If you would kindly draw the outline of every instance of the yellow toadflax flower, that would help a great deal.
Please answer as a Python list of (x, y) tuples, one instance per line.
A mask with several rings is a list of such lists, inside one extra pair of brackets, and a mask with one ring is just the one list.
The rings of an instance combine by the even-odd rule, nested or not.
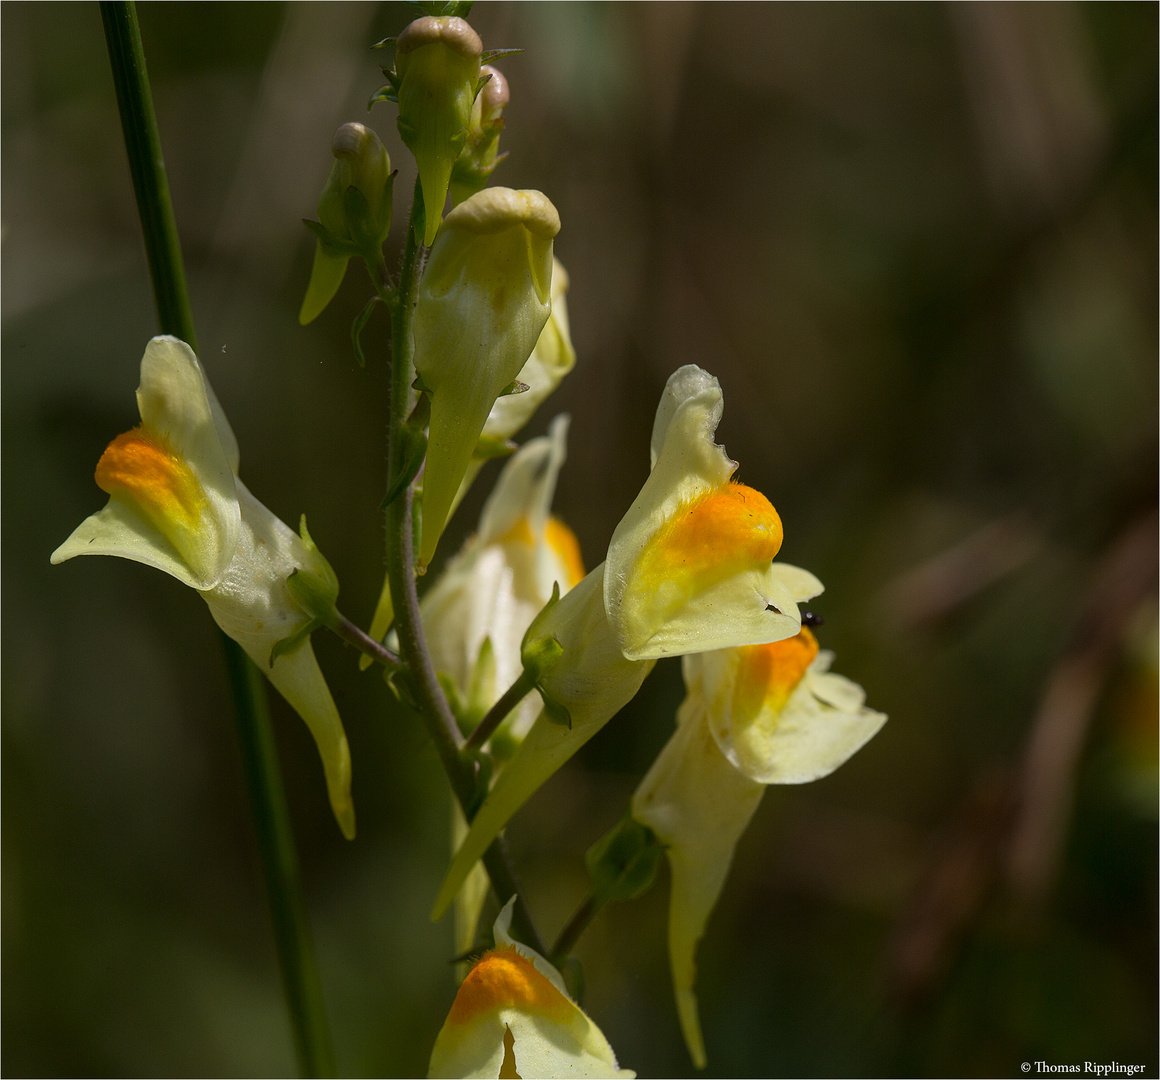
[(420, 282), (414, 317), (415, 369), (430, 398), (429, 438), (423, 482), (422, 531), (418, 561), (421, 569), (430, 562), (493, 405), (511, 385), (530, 356), (550, 315), (553, 268), (553, 240), (561, 225), (553, 204), (539, 192), (488, 187), (460, 204), (445, 218)]
[[(479, 531), (451, 561), (422, 601), (421, 614), (434, 668), (453, 687), (463, 721), (473, 727), (522, 672), (521, 643), (529, 625), (551, 597), (556, 585), (565, 594), (585, 576), (578, 544), (570, 529), (549, 513), (557, 478), (565, 458), (566, 416), (555, 419), (548, 436), (529, 440), (506, 464), (481, 514)], [(456, 951), (465, 953), (474, 942), (479, 913), (490, 883), (478, 863), (456, 899)], [(511, 757), (538, 715), (538, 698), (528, 696), (488, 741), (497, 766)], [(458, 806), (454, 808), (453, 851), (467, 832)]]
[[(485, 463), (521, 429), (574, 366), (575, 356), (570, 337), (565, 296), (568, 288), (568, 275), (558, 260), (553, 260), (551, 291), (551, 312), (531, 354), (517, 375), (517, 381), (529, 387), (523, 393), (502, 395), (495, 401), (487, 418), (478, 444), (448, 514), (450, 518)], [(385, 576), (370, 632), (372, 637), (381, 641), (391, 625), (394, 614), (389, 585), (389, 576)], [(359, 665), (366, 668), (372, 662), (366, 657)], [(548, 519), (550, 529), (555, 519)]]
[(494, 926), (496, 948), (484, 954), (464, 980), (432, 1050), (428, 1076), (433, 1078), (566, 1077), (633, 1078), (634, 1071), (619, 1069), (614, 1052), (601, 1031), (568, 995), (559, 972), (535, 951), (511, 939), (509, 932), (514, 897), (502, 910)]
[[(865, 708), (862, 688), (828, 670), (833, 655), (820, 651), (813, 633), (804, 627), (797, 636), (779, 641), (688, 656), (682, 661), (688, 694), (676, 717), (679, 726), (632, 797), (632, 817), (652, 830), (666, 850), (671, 870), (669, 937), (670, 962), (680, 1022), (691, 1057), (698, 1068), (705, 1068), (706, 1058), (694, 991), (696, 947), (723, 886), (736, 845), (770, 783), (805, 783), (829, 774), (867, 742), (886, 721), (885, 715)], [(785, 566), (802, 602), (822, 590), (805, 583), (813, 576)]]
[(658, 657), (778, 640), (797, 634), (801, 625), (794, 594), (804, 572), (772, 565), (783, 537), (780, 518), (762, 494), (730, 480), (736, 466), (713, 439), (723, 409), (718, 381), (696, 366), (685, 366), (671, 376), (658, 409), (652, 440), (653, 469), (641, 492), (613, 534), (606, 561), (538, 619), (530, 634), (541, 639), (554, 637), (564, 649), (559, 662), (540, 680), (545, 696), (569, 714), (543, 712), (481, 806), (443, 884), (433, 911), (436, 918), (445, 910), (470, 869), (519, 807), (633, 697)]
[(350, 792), (351, 764), (347, 740), (336, 708), (309, 642), (310, 616), (296, 604), (285, 581), (296, 572), (311, 574), (337, 595), (337, 579), (304, 530), (301, 538), (254, 498), (237, 476), (239, 457), (236, 439), (193, 351), (181, 340), (169, 336), (152, 338), (143, 356), (137, 398), (142, 424), (112, 441), (96, 466), (96, 482), (111, 497), (105, 508), (86, 519), (50, 558), (55, 565), (79, 555), (115, 555), (156, 567), (202, 593), (217, 624), (244, 649), (308, 725), (321, 754), (332, 809), (345, 836), (354, 837), (355, 821)]

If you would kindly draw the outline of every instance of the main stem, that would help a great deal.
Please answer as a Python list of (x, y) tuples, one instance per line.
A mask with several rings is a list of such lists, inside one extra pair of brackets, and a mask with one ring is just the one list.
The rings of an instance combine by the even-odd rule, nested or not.
[[(222, 634), (246, 779), (271, 909), (274, 934), (301, 1071), (310, 1078), (338, 1075), (317, 969), (288, 808), (269, 717), (263, 677), (236, 642)], [(186, 341), (196, 351), (196, 334), (134, 3), (105, 1), (100, 6), (135, 194), (143, 232), (160, 328)]]
[[(388, 505), (386, 516), (386, 557), (401, 658), (410, 668), (415, 696), (456, 798), (466, 815), (474, 804), (476, 791), (475, 762), (464, 762), (459, 755), (464, 741), (434, 670), (426, 643), (420, 616), (414, 572), (411, 484)], [(388, 441), (388, 488), (404, 467), (406, 435), (404, 424), (412, 409), (412, 386), (415, 377), (414, 362), (413, 317), (418, 290), (420, 248), (415, 238), (415, 208), (423, 196), (416, 180), (397, 290), (390, 299), (392, 330), (390, 423)], [(518, 886), (504, 842), (497, 838), (484, 855), (483, 862), (500, 903), (515, 895), (517, 899), (513, 914), (513, 932), (541, 954), (546, 952)]]

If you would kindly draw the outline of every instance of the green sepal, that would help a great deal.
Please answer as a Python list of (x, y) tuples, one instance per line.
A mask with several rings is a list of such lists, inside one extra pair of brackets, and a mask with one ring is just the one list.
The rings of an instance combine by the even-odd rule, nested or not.
[(447, 16), (458, 16), (465, 19), (472, 8), (474, 0), (408, 0), (409, 5), (420, 9), (423, 13), (434, 17)]
[(516, 443), (509, 439), (486, 435), (480, 437), (473, 454), (476, 459), (483, 461), (510, 456), (519, 447)]
[(496, 692), (496, 660), (494, 647), (489, 635), (484, 637), (471, 673), (471, 681), (468, 692), (467, 708), (473, 721), (471, 726), (472, 730), (486, 714), (497, 697)]
[(426, 429), (430, 415), (430, 403), (426, 394), (422, 394), (404, 426), (405, 437), (402, 470), (391, 484), (380, 505), (380, 509), (384, 510), (410, 485), (422, 467), (426, 454), (428, 439)]
[(384, 669), (383, 676), (390, 690), (398, 700), (417, 713), (422, 713), (423, 707), (418, 703), (418, 698), (411, 681), (411, 672), (404, 666), (390, 670)]
[(320, 563), (321, 574), (332, 591), (331, 602), (336, 602), (339, 590), (339, 580), (332, 566), (317, 546), (308, 530), (306, 515), (302, 514), (300, 518), (299, 535), (306, 547)]
[(530, 388), (528, 384), (522, 382), (516, 379), (503, 388), (498, 396), (500, 397), (516, 395), (527, 392)]
[(353, 320), (351, 328), (351, 341), (356, 360), (360, 367), (366, 367), (366, 359), (361, 344), (361, 333), (369, 321), (375, 305), (382, 302), (381, 298), (377, 296), (372, 296), (358, 316)]
[(286, 585), (298, 607), (318, 624), (330, 627), (337, 625), (339, 617), (335, 606), (339, 590), (338, 578), (330, 564), (314, 544), (307, 528), (305, 514), (300, 519), (300, 537), (313, 556), (317, 567), (317, 572), (298, 567), (287, 578)]
[(560, 593), (559, 582), (554, 582), (551, 596), (529, 626), (521, 643), (521, 654), (526, 649), (530, 642), (539, 636), (538, 629), (544, 619), (560, 600)]
[(607, 902), (632, 900), (644, 894), (653, 884), (664, 849), (651, 829), (639, 823), (627, 814), (613, 828), (589, 848), (585, 856), (585, 864), (593, 886), (593, 897), (596, 903), (602, 905)]
[(373, 50), (376, 50), (388, 47), (393, 47), (397, 41), (397, 37), (387, 37), (369, 47)]
[(491, 50), (484, 50), (481, 55), (480, 60), (481, 65), (486, 65), (509, 56), (521, 54), (525, 51), (520, 48), (502, 48)]
[(314, 321), (325, 309), (336, 294), (344, 278), (349, 260), (349, 255), (336, 255), (329, 251), (320, 240), (316, 246), (309, 283), (298, 316), (299, 323), (304, 326)]
[(402, 470), (390, 486), (380, 505), (380, 510), (386, 510), (389, 505), (404, 492), (418, 474), (425, 460), (427, 445), (427, 435), (425, 431), (408, 431), (405, 440)]
[(525, 671), (534, 678), (537, 684), (558, 662), (564, 651), (563, 647), (554, 636), (536, 637), (522, 646), (521, 657)]
[(535, 687), (540, 694), (543, 706), (543, 715), (552, 723), (571, 730), (572, 722), (570, 712), (565, 706), (548, 695), (541, 686)]
[(341, 256), (349, 257), (361, 254), (359, 247), (355, 244), (337, 237), (332, 233), (320, 222), (309, 219), (301, 219), (303, 223), (328, 253), (336, 257)]
[(398, 90), (396, 86), (389, 83), (382, 87), (372, 95), (368, 101), (367, 108), (368, 112), (372, 109), (374, 104), (381, 102), (387, 102), (398, 103)]
[(308, 639), (311, 633), (323, 624), (317, 619), (311, 619), (291, 634), (275, 642), (271, 649), (269, 659), (269, 667), (273, 668), (276, 661), (280, 656), (291, 654), (303, 645)]
[(324, 578), (299, 568), (289, 575), (286, 581), (286, 585), (298, 607), (308, 614), (316, 625), (336, 626), (338, 622), (338, 614), (333, 604), (338, 592), (331, 589), (329, 584)]

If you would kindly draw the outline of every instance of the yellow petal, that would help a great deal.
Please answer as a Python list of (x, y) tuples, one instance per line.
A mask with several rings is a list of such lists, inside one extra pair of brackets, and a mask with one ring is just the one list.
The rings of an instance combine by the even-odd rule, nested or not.
[(236, 547), (240, 517), (233, 467), (237, 460), (237, 442), (194, 354), (185, 343), (171, 337), (152, 338), (141, 361), (141, 378), (137, 396), (142, 425), (112, 441), (97, 466), (96, 481), (111, 497), (108, 506), (88, 518), (52, 556), (54, 564), (85, 553), (115, 555), (155, 566), (198, 590), (212, 587), (221, 577)]
[(604, 565), (595, 569), (547, 614), (539, 632), (555, 636), (565, 649), (561, 663), (543, 678), (544, 689), (571, 713), (571, 728), (553, 722), (541, 713), (512, 760), (502, 770), (472, 822), (467, 837), (449, 869), (433, 911), (433, 919), (441, 917), (471, 869), (506, 823), (533, 793), (610, 720), (632, 698), (653, 666), (651, 661), (628, 661), (620, 652), (603, 608), (602, 591)]
[(797, 637), (776, 643), (706, 654), (697, 658), (711, 729), (719, 747), (731, 763), (753, 780), (762, 783), (806, 783), (827, 775), (846, 761), (884, 725), (886, 716), (865, 707), (861, 687), (827, 670), (833, 654), (818, 651), (816, 639), (805, 628)]
[(489, 188), (468, 199), (447, 216), (424, 271), (414, 317), (415, 366), (431, 396), (431, 417), (423, 486), (422, 533), (419, 561), (424, 566), (430, 561), (493, 404), (523, 367), (548, 317), (551, 305), (552, 239), (559, 230), (559, 218), (552, 204), (539, 192)]
[(619, 1069), (613, 1052), (602, 1032), (565, 992), (560, 973), (535, 952), (511, 940), (507, 930), (512, 904), (510, 900), (495, 922), (496, 948), (483, 956), (464, 979), (432, 1051), (429, 1077), (633, 1077), (636, 1073)]
[(721, 893), (737, 843), (761, 800), (765, 788), (735, 769), (720, 752), (707, 725), (704, 704), (694, 687), (682, 708), (681, 722), (631, 799), (632, 817), (651, 828), (665, 847), (671, 870), (669, 954), (678, 1012), (687, 1047), (697, 1068), (705, 1068), (706, 1058), (694, 990), (696, 973), (695, 952), (710, 914)]
[(791, 593), (773, 572), (772, 561), (783, 540), (780, 518), (768, 500), (754, 489), (729, 481), (736, 467), (713, 438), (723, 407), (718, 381), (691, 364), (673, 373), (659, 404), (653, 432), (654, 466), (640, 493), (612, 535), (606, 566), (605, 596), (608, 612), (626, 658), (646, 659), (775, 640), (796, 634), (801, 622)]
[(218, 585), (202, 594), (220, 628), (240, 644), (310, 729), (322, 761), (331, 807), (345, 836), (353, 838), (356, 825), (350, 790), (351, 764), (349, 747), (339, 714), (308, 639), (292, 653), (280, 655), (271, 668), (270, 658), (273, 645), (297, 632), (309, 618), (294, 602), (285, 581), (299, 567), (322, 575), (320, 560), (295, 533), (262, 504), (238, 481), (242, 525), (234, 558)]

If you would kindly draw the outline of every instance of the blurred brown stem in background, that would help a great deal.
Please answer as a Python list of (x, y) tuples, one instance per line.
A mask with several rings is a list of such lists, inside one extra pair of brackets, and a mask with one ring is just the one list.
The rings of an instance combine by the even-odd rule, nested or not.
[[(1021, 913), (1033, 916), (1041, 910), (1054, 882), (1064, 849), (1079, 764), (1093, 714), (1118, 656), (1123, 638), (1141, 605), (1154, 598), (1157, 581), (1157, 512), (1153, 511), (1132, 523), (1107, 547), (1095, 565), (1076, 618), (1071, 642), (1047, 677), (1038, 710), (1032, 722), (1021, 767), (990, 770), (980, 775), (967, 797), (952, 836), (933, 861), (898, 924), (888, 961), (895, 997), (902, 1006), (914, 1006), (933, 992), (953, 962), (957, 947), (983, 913), (999, 881), (1005, 878)], [(954, 554), (973, 542), (969, 540), (930, 565), (956, 565), (964, 560)]]

